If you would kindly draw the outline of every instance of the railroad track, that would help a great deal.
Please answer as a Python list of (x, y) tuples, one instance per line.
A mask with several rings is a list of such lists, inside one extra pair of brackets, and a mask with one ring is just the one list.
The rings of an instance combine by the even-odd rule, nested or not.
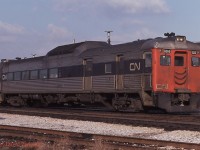
[(30, 108), (20, 108), (4, 107), (0, 107), (0, 113), (7, 113), (25, 115), (35, 116), (48, 117), (64, 119), (72, 119), (83, 120), (100, 122), (114, 123), (130, 125), (142, 126), (149, 127), (156, 127), (163, 128), (166, 130), (183, 130), (200, 131), (200, 116), (199, 114), (191, 115), (179, 115), (159, 114), (155, 114), (133, 113), (128, 113), (112, 112), (106, 111), (108, 112), (99, 111), (77, 110), (69, 109), (71, 110), (62, 109), (58, 109)]
[[(57, 149), (57, 150), (65, 148), (66, 149), (120, 149), (153, 149), (157, 149), (161, 148), (163, 149), (169, 147), (176, 149), (192, 149), (196, 150), (200, 149), (200, 145), (191, 143), (186, 143), (166, 141), (146, 139), (137, 138), (123, 137), (109, 136), (105, 135), (89, 134), (81, 133), (65, 132), (61, 131), (51, 130), (32, 128), (21, 127), (0, 125), (0, 133), (1, 137), (7, 137), (15, 139), (16, 138), (20, 139), (18, 138), (24, 139), (20, 142), (25, 141), (31, 143), (35, 142), (35, 143), (44, 143), (40, 145), (39, 144), (37, 148), (41, 148), (40, 146), (41, 146), (46, 149)], [(0, 149), (4, 147), (0, 145)], [(44, 145), (45, 142), (45, 147)]]

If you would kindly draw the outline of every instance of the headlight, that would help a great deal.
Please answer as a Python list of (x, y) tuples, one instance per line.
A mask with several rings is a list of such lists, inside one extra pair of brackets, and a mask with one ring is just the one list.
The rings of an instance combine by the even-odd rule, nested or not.
[(176, 36), (176, 41), (178, 42), (182, 42), (186, 41), (186, 37), (184, 36)]

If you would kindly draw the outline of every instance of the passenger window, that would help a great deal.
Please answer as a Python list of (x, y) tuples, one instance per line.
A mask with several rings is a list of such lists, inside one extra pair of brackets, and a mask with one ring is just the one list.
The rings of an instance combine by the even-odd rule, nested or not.
[(21, 80), (21, 72), (14, 72), (14, 80), (16, 81)]
[(29, 71), (23, 71), (22, 74), (22, 80), (29, 80)]
[(38, 79), (38, 70), (32, 70), (34, 71), (30, 71), (30, 79), (33, 80)]
[(7, 76), (7, 80), (11, 81), (15, 78), (14, 77), (13, 73), (8, 73)]
[(184, 64), (184, 57), (180, 56), (175, 56), (175, 66), (183, 66)]
[(47, 73), (48, 73), (47, 69), (42, 69), (44, 70), (39, 70), (39, 79), (46, 79), (47, 77)]
[(58, 69), (56, 68), (52, 68), (54, 69), (49, 69), (49, 78), (58, 78)]
[(105, 73), (112, 73), (112, 68), (110, 63), (106, 64), (105, 65)]
[(200, 61), (198, 57), (192, 57), (191, 61), (193, 62), (191, 62), (192, 66), (196, 66), (196, 67), (200, 66)]
[(152, 54), (150, 53), (146, 53), (145, 56), (145, 67), (152, 67)]
[(161, 55), (160, 58), (160, 65), (163, 66), (170, 66), (171, 62), (171, 57), (166, 55)]

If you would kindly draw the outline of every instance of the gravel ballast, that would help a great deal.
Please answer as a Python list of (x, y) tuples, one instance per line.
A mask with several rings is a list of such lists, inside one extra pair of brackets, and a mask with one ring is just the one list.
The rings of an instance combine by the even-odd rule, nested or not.
[(70, 120), (55, 119), (53, 118), (33, 116), (19, 115), (8, 114), (4, 113), (0, 113), (0, 124), (3, 125), (19, 126), (24, 127), (40, 128), (45, 129), (50, 129), (63, 131), (67, 131), (83, 133), (93, 133), (107, 135), (126, 136), (131, 137), (135, 137), (151, 139), (155, 139), (171, 141), (180, 142), (195, 143), (200, 144), (200, 132), (194, 131), (177, 130), (171, 131), (166, 131), (162, 128), (144, 127), (125, 125), (107, 123), (97, 122), (86, 121)]

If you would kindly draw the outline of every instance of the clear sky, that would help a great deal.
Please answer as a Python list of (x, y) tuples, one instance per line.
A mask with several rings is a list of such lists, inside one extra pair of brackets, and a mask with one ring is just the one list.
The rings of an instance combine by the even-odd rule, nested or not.
[(32, 54), (37, 54), (37, 56), (45, 55), (50, 50), (59, 45), (71, 44), (75, 38), (77, 42), (93, 40), (107, 41), (105, 30), (110, 30), (114, 31), (111, 36), (112, 45), (114, 44), (133, 41), (138, 39), (151, 38), (162, 36), (166, 32), (174, 32), (179, 35), (186, 35), (188, 40), (195, 41), (195, 42), (200, 41), (200, 0), (0, 0), (0, 59), (5, 58), (9, 59), (17, 57), (31, 57)]

